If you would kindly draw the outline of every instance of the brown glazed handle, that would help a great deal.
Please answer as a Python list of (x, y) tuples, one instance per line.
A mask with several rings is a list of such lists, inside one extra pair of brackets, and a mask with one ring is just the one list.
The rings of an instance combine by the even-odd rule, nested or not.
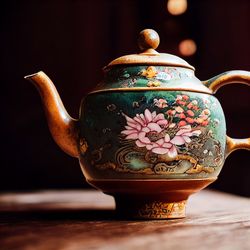
[(226, 146), (226, 150), (225, 154), (226, 158), (229, 154), (238, 149), (243, 149), (250, 150), (250, 138), (244, 139), (236, 139), (230, 138), (228, 135), (227, 137)]
[[(238, 83), (245, 84), (249, 86), (250, 86), (250, 71), (232, 70), (232, 71), (228, 71), (219, 75), (216, 76), (208, 80), (203, 82), (203, 84), (209, 88), (213, 94), (221, 87), (228, 84), (234, 83)], [(227, 157), (230, 153), (238, 149), (243, 149), (250, 150), (250, 138), (244, 139), (234, 139), (227, 136), (225, 157), (226, 156)]]

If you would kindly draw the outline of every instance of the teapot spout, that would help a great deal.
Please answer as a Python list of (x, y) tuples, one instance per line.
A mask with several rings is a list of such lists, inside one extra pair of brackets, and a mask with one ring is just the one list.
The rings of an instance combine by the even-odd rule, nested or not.
[(55, 141), (62, 150), (68, 154), (74, 157), (78, 157), (79, 153), (77, 144), (78, 142), (79, 127), (78, 125), (79, 121), (71, 117), (66, 110), (56, 89), (53, 83), (50, 79), (44, 72), (40, 71), (40, 72), (30, 75), (23, 77), (33, 83), (38, 90), (40, 94), (44, 108), (49, 128), (52, 135)]

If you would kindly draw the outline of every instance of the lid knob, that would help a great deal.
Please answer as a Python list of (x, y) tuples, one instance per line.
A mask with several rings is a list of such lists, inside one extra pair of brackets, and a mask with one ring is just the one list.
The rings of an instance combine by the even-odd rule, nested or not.
[(106, 68), (110, 68), (111, 66), (118, 65), (123, 65), (125, 68), (125, 65), (151, 65), (168, 66), (172, 66), (188, 68), (194, 70), (194, 68), (182, 59), (176, 56), (166, 53), (158, 53), (155, 49), (159, 46), (160, 40), (158, 33), (152, 29), (145, 29), (140, 32), (138, 39), (138, 43), (139, 47), (142, 51), (139, 53), (130, 55), (126, 55), (118, 58), (109, 63)]
[(160, 40), (158, 33), (152, 29), (145, 29), (141, 31), (138, 38), (138, 42), (139, 48), (143, 51), (145, 51), (149, 49), (156, 49), (158, 47)]

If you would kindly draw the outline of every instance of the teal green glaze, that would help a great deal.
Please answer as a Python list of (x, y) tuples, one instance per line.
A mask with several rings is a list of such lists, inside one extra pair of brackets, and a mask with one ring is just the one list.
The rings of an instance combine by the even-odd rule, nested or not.
[[(205, 178), (216, 177), (221, 170), (224, 160), (226, 136), (225, 118), (221, 107), (217, 99), (211, 95), (184, 91), (111, 91), (89, 94), (82, 104), (80, 118), (80, 147), (81, 155), (80, 160), (82, 168), (88, 179), (153, 178)], [(145, 125), (140, 125), (135, 121), (137, 116), (144, 117)], [(156, 118), (157, 114), (161, 119)], [(134, 134), (130, 132), (136, 130)]]
[(106, 70), (104, 78), (101, 84), (98, 85), (97, 89), (101, 89), (103, 90), (107, 89), (124, 88), (129, 88), (153, 87), (176, 88), (191, 88), (190, 84), (194, 85), (202, 83), (195, 77), (193, 70), (185, 68), (179, 67), (153, 66), (130, 66), (126, 67), (122, 66), (117, 66), (107, 70)]

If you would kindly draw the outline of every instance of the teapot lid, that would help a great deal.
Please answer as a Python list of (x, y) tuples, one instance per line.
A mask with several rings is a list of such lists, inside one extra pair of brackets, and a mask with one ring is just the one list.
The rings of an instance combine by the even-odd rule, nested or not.
[(116, 65), (140, 64), (147, 65), (172, 66), (177, 66), (184, 67), (190, 69), (195, 70), (195, 68), (179, 57), (171, 54), (163, 53), (159, 53), (155, 50), (158, 46), (160, 42), (160, 39), (158, 33), (152, 29), (145, 29), (139, 33), (138, 44), (142, 52), (137, 54), (126, 55), (118, 58), (110, 62), (105, 68), (106, 69)]

